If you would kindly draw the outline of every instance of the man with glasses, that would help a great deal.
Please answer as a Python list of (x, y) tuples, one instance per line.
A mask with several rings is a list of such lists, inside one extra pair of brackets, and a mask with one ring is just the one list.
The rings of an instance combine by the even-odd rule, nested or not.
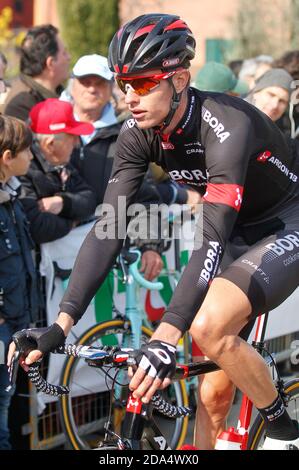
[[(195, 56), (195, 40), (187, 24), (176, 15), (150, 14), (141, 16), (123, 26), (112, 39), (109, 52), (109, 65), (126, 97), (126, 102), (133, 117), (124, 124), (119, 137), (112, 175), (104, 200), (117, 210), (118, 196), (125, 195), (130, 206), (146, 172), (149, 162), (153, 161), (165, 169), (173, 180), (191, 185), (202, 195), (203, 217), (197, 228), (195, 241), (202, 230), (203, 242), (195, 248), (159, 326), (148, 344), (141, 348), (138, 360), (139, 367), (129, 384), (134, 396), (147, 404), (157, 389), (168, 385), (174, 372), (176, 345), (184, 332), (189, 330), (204, 354), (220, 366), (232, 382), (246, 394), (260, 411), (266, 426), (265, 449), (287, 449), (299, 447), (299, 432), (290, 419), (273, 383), (266, 365), (256, 351), (239, 336), (245, 326), (261, 312), (278, 306), (297, 288), (299, 279), (299, 259), (297, 255), (299, 240), (298, 204), (299, 196), (298, 163), (290, 153), (283, 136), (269, 118), (249, 104), (238, 98), (219, 93), (203, 92), (190, 88), (190, 62)], [(82, 246), (66, 293), (60, 305), (61, 311), (57, 321), (47, 330), (26, 332), (38, 344), (26, 359), (26, 365), (64, 341), (72, 325), (80, 319), (93, 295), (107, 275), (122, 244), (121, 240), (99, 240), (97, 234), (101, 224), (122, 224), (127, 216), (121, 212), (116, 219), (103, 215)], [(218, 270), (224, 254), (232, 260)]]

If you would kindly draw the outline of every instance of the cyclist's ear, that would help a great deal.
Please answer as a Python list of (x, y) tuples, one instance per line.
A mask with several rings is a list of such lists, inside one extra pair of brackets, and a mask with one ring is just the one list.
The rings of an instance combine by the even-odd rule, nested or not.
[(184, 89), (188, 87), (190, 82), (190, 74), (189, 70), (185, 69), (183, 70), (178, 72), (172, 77), (173, 83), (177, 93), (181, 93)]

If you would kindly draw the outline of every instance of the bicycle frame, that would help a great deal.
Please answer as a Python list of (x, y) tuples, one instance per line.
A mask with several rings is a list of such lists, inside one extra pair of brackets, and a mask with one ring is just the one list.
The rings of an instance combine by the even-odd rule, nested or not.
[[(126, 412), (123, 427), (123, 437), (119, 439), (120, 446), (124, 449), (138, 450), (142, 450), (142, 438), (147, 440), (149, 443), (152, 450), (166, 450), (170, 448), (162, 432), (160, 432), (159, 428), (152, 418), (152, 412), (153, 410), (152, 405), (146, 405), (142, 403), (140, 399), (135, 399), (130, 393), (126, 405)], [(148, 423), (150, 426), (146, 427)]]
[[(173, 406), (158, 395), (154, 396), (150, 404), (143, 404), (140, 399), (136, 399), (130, 394), (127, 401), (125, 415), (121, 432), (122, 436), (118, 435), (110, 429), (111, 425), (109, 421), (105, 424), (106, 435), (101, 447), (105, 449), (112, 445), (116, 448), (137, 450), (142, 448), (146, 450), (146, 440), (150, 449), (163, 450), (170, 448), (165, 438), (152, 418), (153, 407), (168, 417), (174, 417), (178, 419), (188, 416), (191, 412), (190, 408)], [(60, 348), (54, 352), (85, 359), (90, 367), (102, 368), (106, 366), (118, 369), (125, 369), (129, 366), (136, 365), (134, 350), (108, 346), (103, 348), (70, 344)], [(174, 380), (181, 380), (219, 370), (219, 366), (211, 361), (198, 362), (200, 363), (177, 364)], [(288, 404), (288, 396), (284, 392), (284, 383), (281, 379), (274, 360), (270, 353), (264, 347), (264, 337), (268, 313), (259, 318), (253, 347), (260, 353), (264, 351), (268, 353), (271, 360), (270, 364), (275, 366), (278, 377), (276, 386), (284, 402)], [(55, 396), (61, 396), (69, 393), (69, 389), (64, 386), (50, 385), (39, 373), (40, 361), (29, 367), (28, 375), (32, 383), (36, 385), (37, 390)], [(250, 421), (252, 412), (252, 404), (247, 397), (243, 397), (237, 432), (242, 436), (241, 450), (247, 449), (247, 445)], [(15, 377), (14, 369), (18, 362), (18, 342), (15, 341), (17, 348), (10, 368), (11, 378)]]
[(140, 259), (140, 251), (131, 249), (127, 252), (121, 253), (119, 257), (119, 265), (122, 271), (123, 277), (123, 282), (126, 286), (125, 294), (126, 298), (125, 307), (125, 312), (124, 317), (130, 320), (133, 340), (130, 346), (137, 350), (140, 346), (141, 342), (141, 326), (144, 325), (151, 329), (151, 325), (149, 323), (143, 310), (138, 305), (137, 290), (137, 286), (140, 286), (150, 290), (161, 290), (164, 285), (160, 282), (151, 282), (144, 279), (138, 270), (138, 263)]
[[(146, 423), (152, 419), (152, 407), (149, 405), (144, 405), (140, 399), (136, 399), (130, 394), (127, 401), (125, 419), (124, 417), (123, 445), (134, 450), (141, 449), (141, 439), (144, 434), (144, 429)], [(237, 427), (237, 431), (242, 437), (241, 450), (247, 450), (248, 439), (253, 407), (252, 401), (245, 395), (243, 395), (240, 410)], [(210, 361), (192, 364), (187, 366), (181, 366), (181, 375), (180, 379), (192, 377), (215, 371), (220, 369), (216, 364)], [(261, 354), (264, 349), (264, 341), (268, 317), (268, 312), (258, 317), (254, 340), (252, 344), (255, 349)], [(154, 450), (165, 450), (169, 448), (165, 438), (159, 430), (158, 426), (151, 421), (152, 433), (145, 433), (146, 437)], [(282, 384), (278, 380), (278, 390)]]
[[(253, 404), (251, 400), (247, 396), (243, 394), (237, 427), (237, 430), (240, 435), (242, 435), (241, 450), (246, 450), (248, 441), (249, 433), (249, 429), (252, 416)], [(264, 341), (267, 323), (268, 321), (268, 312), (259, 316), (257, 320), (257, 323), (253, 345), (255, 349), (257, 349), (261, 353), (264, 347)]]

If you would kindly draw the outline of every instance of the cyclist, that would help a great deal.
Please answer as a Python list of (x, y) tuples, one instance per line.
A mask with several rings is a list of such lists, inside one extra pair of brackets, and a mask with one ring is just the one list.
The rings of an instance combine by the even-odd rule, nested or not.
[[(195, 40), (186, 23), (175, 15), (150, 14), (139, 17), (128, 23), (117, 32), (110, 45), (109, 56), (110, 69), (116, 73), (116, 81), (124, 93), (132, 116), (124, 125), (118, 141), (114, 167), (104, 200), (115, 208), (116, 219), (103, 215), (88, 235), (79, 253), (68, 288), (60, 305), (61, 311), (56, 322), (46, 329), (25, 331), (21, 337), (36, 338), (38, 349), (30, 353), (24, 361), (28, 364), (64, 341), (73, 324), (79, 320), (94, 294), (107, 275), (122, 245), (122, 239), (98, 239), (97, 234), (103, 224), (122, 224), (125, 219), (124, 211), (117, 215), (118, 195), (126, 195), (128, 207), (132, 202), (146, 171), (149, 161), (153, 161), (167, 171), (173, 180), (189, 184), (203, 196), (203, 220), (196, 230), (203, 230), (203, 243), (195, 248), (161, 322), (149, 343), (141, 348), (138, 368), (129, 384), (134, 396), (147, 402), (156, 390), (169, 384), (175, 365), (176, 343), (188, 328), (205, 355), (219, 364), (233, 383), (252, 400), (264, 419), (266, 427), (265, 449), (293, 449), (299, 446), (299, 432), (289, 417), (272, 381), (267, 367), (257, 352), (238, 335), (247, 324), (262, 311), (274, 309), (297, 288), (299, 276), (298, 162), (290, 153), (284, 137), (270, 119), (251, 105), (238, 98), (219, 93), (203, 92), (190, 88), (190, 61), (195, 55)], [(218, 269), (226, 246), (234, 260), (218, 275)]]

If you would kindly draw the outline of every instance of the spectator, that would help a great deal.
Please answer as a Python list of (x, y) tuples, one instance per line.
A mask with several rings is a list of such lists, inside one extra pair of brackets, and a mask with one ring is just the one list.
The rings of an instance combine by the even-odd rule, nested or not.
[(231, 61), (227, 64), (228, 66), (232, 71), (237, 78), (239, 77), (239, 74), (242, 67), (244, 61), (240, 59), (236, 59), (238, 60), (233, 60)]
[(298, 80), (299, 78), (299, 50), (291, 50), (293, 51), (288, 51), (285, 53), (279, 58), (273, 62), (273, 67), (278, 68), (282, 68), (286, 70), (293, 78), (294, 80)]
[(290, 104), (289, 113), (285, 113), (282, 117), (277, 123), (281, 130), (287, 134), (287, 135), (297, 139), (299, 138), (299, 104), (298, 82), (296, 82), (299, 78), (299, 50), (293, 50), (287, 52), (284, 54), (274, 62), (273, 66), (285, 69), (292, 77), (294, 81), (292, 87), (294, 90), (291, 97)]
[(6, 91), (6, 88), (4, 78), (7, 67), (7, 60), (5, 55), (1, 52), (0, 53), (0, 93), (2, 93)]
[[(105, 192), (111, 173), (115, 149), (115, 144), (122, 125), (118, 121), (111, 103), (113, 80), (113, 75), (110, 71), (105, 57), (94, 54), (81, 57), (74, 66), (72, 74), (72, 80), (69, 87), (69, 96), (74, 106), (74, 114), (76, 118), (92, 123), (95, 129), (93, 133), (87, 136), (81, 135), (81, 146), (74, 149), (71, 161), (85, 181), (92, 187), (96, 194), (97, 205), (102, 204)], [(163, 266), (160, 254), (162, 247), (160, 239), (147, 239), (137, 241), (143, 253), (141, 270), (147, 279), (152, 279), (158, 275)], [(142, 186), (138, 196), (138, 202), (146, 205), (150, 202), (159, 202), (159, 196), (154, 186), (145, 182)]]
[(258, 79), (254, 88), (246, 99), (249, 102), (255, 105), (255, 106), (266, 114), (275, 122), (283, 116), (288, 106), (290, 98), (292, 78), (284, 69), (271, 69)]
[(95, 54), (81, 57), (74, 66), (72, 74), (72, 79), (69, 90), (74, 109), (74, 114), (77, 119), (90, 122), (95, 127), (94, 132), (86, 136), (81, 136), (81, 147), (75, 148), (73, 153), (71, 162), (76, 167), (80, 174), (96, 192), (97, 204), (101, 204), (110, 175), (113, 161), (115, 142), (119, 133), (121, 126), (118, 122), (112, 105), (110, 102), (112, 94), (113, 75), (110, 71), (107, 64), (107, 58)]
[(95, 196), (92, 190), (85, 182), (69, 162), (70, 157), (79, 135), (87, 135), (93, 132), (94, 128), (90, 123), (76, 121), (73, 116), (73, 109), (71, 104), (54, 98), (50, 98), (34, 106), (30, 113), (31, 128), (34, 134), (35, 141), (33, 147), (34, 158), (27, 174), (21, 179), (24, 189), (22, 201), (31, 225), (32, 236), (37, 244), (53, 241), (66, 235), (76, 225), (93, 217), (96, 205)]
[(244, 61), (241, 69), (239, 73), (239, 79), (246, 82), (248, 85), (250, 90), (254, 88), (256, 80), (264, 73), (272, 67), (273, 57), (266, 55), (261, 55), (254, 58), (248, 59)]
[(70, 57), (63, 43), (58, 34), (58, 29), (51, 25), (33, 27), (29, 30), (22, 44), (20, 52), (21, 56), (20, 63), (20, 76), (15, 80), (4, 104), (4, 113), (16, 117), (25, 121), (28, 117), (30, 110), (35, 104), (48, 98), (57, 97), (57, 93), (62, 83), (68, 78), (69, 70)]
[(10, 88), (8, 84), (5, 80), (5, 74), (7, 66), (7, 60), (5, 56), (1, 51), (0, 53), (0, 112), (2, 111), (3, 105), (6, 98), (9, 90)]
[[(289, 103), (292, 89), (291, 87), (292, 83), (292, 77), (286, 70), (277, 68), (279, 69), (272, 69), (265, 73), (257, 82), (255, 87), (245, 100), (255, 105), (259, 109), (269, 116), (273, 121), (277, 123), (281, 121), (282, 117), (287, 115), (286, 111)], [(299, 161), (299, 140), (288, 137), (286, 140), (293, 156), (294, 160)]]
[(223, 64), (215, 62), (209, 62), (196, 74), (194, 86), (201, 91), (224, 92), (228, 94), (238, 96), (245, 95), (250, 91), (246, 83), (238, 80), (232, 71), (229, 67)]
[[(7, 349), (13, 333), (28, 326), (36, 317), (38, 306), (35, 269), (31, 253), (33, 243), (28, 231), (26, 217), (22, 206), (18, 200), (20, 184), (17, 177), (23, 175), (27, 172), (32, 156), (30, 149), (32, 138), (30, 130), (20, 121), (14, 118), (0, 116), (0, 243), (1, 247), (0, 254), (0, 341)], [(8, 410), (14, 390), (5, 391), (9, 384), (7, 366), (0, 362), (0, 450), (8, 450), (12, 447), (9, 440), (8, 419)]]

